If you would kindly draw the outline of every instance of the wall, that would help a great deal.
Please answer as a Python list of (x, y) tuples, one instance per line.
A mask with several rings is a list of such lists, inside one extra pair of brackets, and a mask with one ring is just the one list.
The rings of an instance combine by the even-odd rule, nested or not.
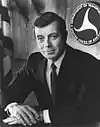
[[(33, 5), (33, 9), (32, 7), (29, 17), (30, 17), (30, 20), (26, 26), (26, 24), (22, 16), (20, 15), (16, 12), (13, 13), (13, 31), (13, 38), (15, 46), (15, 57), (21, 58), (25, 58), (32, 52), (38, 51), (35, 40), (32, 30), (32, 26), (34, 21), (37, 16), (36, 8)], [(94, 44), (96, 45), (89, 46), (85, 46), (81, 44), (77, 41), (75, 40), (70, 31), (69, 22), (70, 24), (70, 17), (72, 13), (75, 8), (76, 7), (81, 3), (85, 1), (87, 0), (84, 0), (51, 0), (37, 0), (40, 5), (42, 5), (42, 9), (41, 10), (42, 12), (47, 11), (52, 11), (57, 13), (63, 17), (65, 19), (66, 19), (67, 28), (69, 32), (67, 42), (70, 45), (74, 48), (81, 50), (85, 52), (87, 52), (91, 54), (97, 58), (98, 59), (100, 59), (100, 43)]]
[(11, 14), (12, 22), (12, 36), (11, 34), (14, 44), (14, 54), (15, 58), (26, 58), (28, 53), (26, 52), (28, 52), (27, 49), (27, 42), (28, 44), (27, 40), (28, 36), (27, 33), (26, 24), (22, 16), (23, 15), (21, 15), (16, 11), (15, 11)]

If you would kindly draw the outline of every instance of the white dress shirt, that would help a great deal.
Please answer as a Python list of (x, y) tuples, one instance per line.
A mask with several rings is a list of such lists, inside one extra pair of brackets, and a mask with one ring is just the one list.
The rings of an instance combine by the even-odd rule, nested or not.
[[(52, 61), (48, 59), (47, 67), (46, 72), (46, 77), (47, 83), (51, 94), (51, 83), (50, 76), (52, 69), (51, 70), (51, 65), (53, 62)], [(54, 63), (56, 67), (56, 72), (58, 76), (60, 68), (60, 67), (63, 59), (65, 55), (65, 50), (64, 52), (56, 62), (54, 62)]]

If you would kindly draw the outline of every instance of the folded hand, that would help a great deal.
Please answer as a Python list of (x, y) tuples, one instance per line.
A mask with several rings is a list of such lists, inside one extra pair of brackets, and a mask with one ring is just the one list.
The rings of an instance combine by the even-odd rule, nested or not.
[(17, 124), (21, 124), (25, 126), (26, 125), (30, 125), (35, 124), (41, 120), (40, 117), (39, 113), (33, 108), (27, 105), (22, 105), (15, 103), (16, 104), (11, 104), (6, 107), (5, 111), (9, 112), (9, 117), (3, 120), (4, 123), (8, 123), (10, 125)]

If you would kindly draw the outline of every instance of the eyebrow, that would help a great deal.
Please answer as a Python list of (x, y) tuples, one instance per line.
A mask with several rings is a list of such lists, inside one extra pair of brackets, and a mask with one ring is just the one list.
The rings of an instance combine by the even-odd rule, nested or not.
[(58, 35), (58, 33), (56, 32), (49, 34), (49, 36), (56, 35), (54, 34)]
[[(58, 33), (56, 32), (54, 32), (50, 34), (47, 36), (51, 36), (55, 34), (58, 35)], [(37, 38), (41, 37), (45, 37), (42, 35), (37, 35)]]
[(37, 38), (41, 37), (45, 37), (42, 35), (37, 35)]

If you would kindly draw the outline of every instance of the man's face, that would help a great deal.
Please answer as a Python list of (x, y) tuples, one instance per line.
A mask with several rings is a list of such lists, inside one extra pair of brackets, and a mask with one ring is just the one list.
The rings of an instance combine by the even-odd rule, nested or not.
[(36, 41), (39, 49), (42, 54), (45, 58), (50, 59), (53, 61), (56, 61), (62, 53), (64, 51), (65, 43), (62, 38), (62, 36), (59, 30), (58, 29), (58, 25), (56, 21), (55, 21), (50, 24), (46, 26), (41, 28), (37, 27), (35, 27), (35, 31)]

